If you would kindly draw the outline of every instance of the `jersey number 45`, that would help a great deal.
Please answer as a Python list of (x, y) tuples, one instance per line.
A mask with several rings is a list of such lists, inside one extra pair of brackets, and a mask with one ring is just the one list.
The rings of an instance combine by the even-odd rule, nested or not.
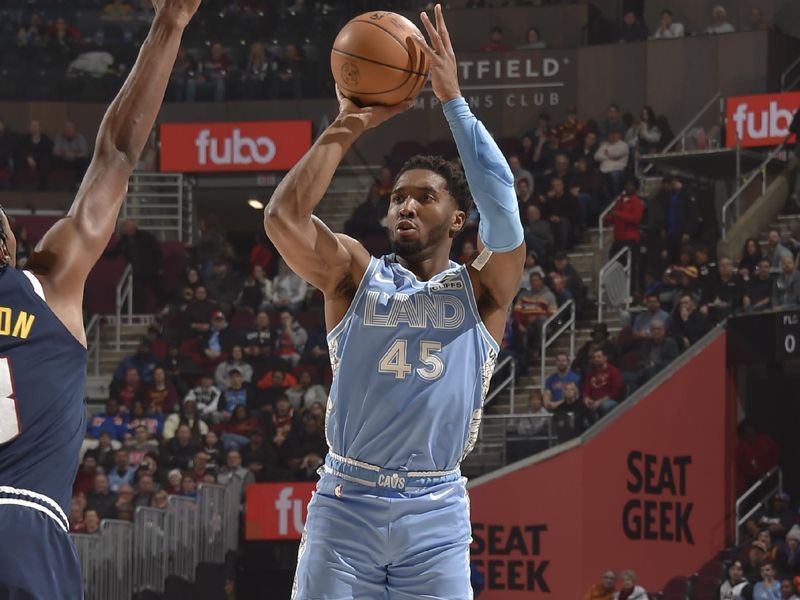
[[(393, 374), (396, 379), (405, 379), (414, 369), (412, 365), (407, 362), (407, 350), (408, 342), (404, 339), (396, 339), (379, 361), (378, 370), (381, 373)], [(440, 357), (435, 354), (440, 352), (442, 347), (439, 341), (420, 341), (419, 361), (426, 366), (416, 368), (417, 375), (426, 380), (431, 381), (440, 378), (444, 371), (444, 365)]]

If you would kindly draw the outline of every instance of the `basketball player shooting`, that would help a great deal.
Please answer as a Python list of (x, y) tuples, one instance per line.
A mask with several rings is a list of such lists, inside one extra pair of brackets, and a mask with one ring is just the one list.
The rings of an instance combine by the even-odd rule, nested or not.
[(86, 338), (81, 314), (86, 277), (106, 247), (113, 232), (131, 175), (158, 114), (184, 29), (199, 6), (200, 0), (154, 0), (155, 16), (136, 63), (100, 125), (93, 157), (70, 211), (45, 234), (22, 271), (15, 270), (16, 242), (6, 215), (0, 210), (0, 310), (4, 314), (0, 333), (0, 541), (0, 598), (7, 600), (78, 600), (84, 597), (78, 556), (68, 534), (71, 492), (85, 429), (84, 397), (87, 366)]
[[(376, 260), (356, 240), (332, 232), (312, 214), (349, 147), (367, 130), (402, 112), (411, 105), (360, 108), (340, 95), (340, 114), (277, 188), (265, 211), (265, 229), (290, 267), (324, 293), (326, 322), (334, 377), (328, 403), (326, 427), (329, 450), (307, 517), (305, 535), (300, 547), (293, 597), (298, 600), (388, 599), (401, 600), (424, 598), (450, 600), (472, 598), (469, 573), (470, 526), (467, 493), (458, 466), (474, 445), (510, 302), (518, 290), (525, 254), (512, 174), (498, 147), (461, 96), (457, 75), (457, 63), (439, 5), (435, 6), (435, 25), (421, 15), (431, 43), (416, 40), (430, 61), (433, 91), (441, 102), (465, 168), (466, 181), (459, 170), (440, 157), (412, 157), (400, 170), (390, 197), (387, 222), (393, 253)], [(479, 256), (466, 266), (448, 261), (453, 239), (463, 227), (471, 203), (470, 191), (481, 214)]]

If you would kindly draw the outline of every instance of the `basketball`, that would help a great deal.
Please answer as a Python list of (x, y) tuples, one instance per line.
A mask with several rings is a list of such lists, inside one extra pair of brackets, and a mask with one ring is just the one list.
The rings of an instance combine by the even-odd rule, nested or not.
[(331, 54), (331, 65), (333, 76), (343, 95), (361, 106), (380, 105), (394, 105), (417, 96), (426, 80), (429, 69), (425, 55), (421, 52), (412, 39), (412, 35), (421, 35), (419, 29), (408, 19), (395, 13), (376, 11), (363, 14), (352, 19), (341, 29), (334, 42)]

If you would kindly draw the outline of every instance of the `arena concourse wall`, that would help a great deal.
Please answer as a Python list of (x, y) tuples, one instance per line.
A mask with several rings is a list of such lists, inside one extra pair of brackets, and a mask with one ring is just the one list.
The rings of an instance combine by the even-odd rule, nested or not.
[(674, 576), (688, 576), (723, 547), (731, 530), (730, 515), (733, 482), (727, 464), (732, 439), (729, 416), (734, 412), (733, 396), (726, 392), (726, 332), (719, 327), (655, 380), (615, 411), (608, 422), (581, 438), (470, 482), (473, 534), (472, 555), (475, 567), (483, 574), (486, 589), (480, 598), (499, 600), (536, 597), (577, 598), (608, 569), (633, 569), (646, 590), (659, 591)]

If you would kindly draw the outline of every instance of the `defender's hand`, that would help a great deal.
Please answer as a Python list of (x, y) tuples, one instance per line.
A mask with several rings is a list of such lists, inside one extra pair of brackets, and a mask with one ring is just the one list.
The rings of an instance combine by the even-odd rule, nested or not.
[(409, 109), (416, 102), (412, 99), (393, 106), (376, 106), (360, 107), (351, 100), (343, 96), (337, 84), (336, 93), (340, 108), (339, 119), (345, 119), (349, 117), (355, 118), (363, 124), (364, 130), (375, 127), (389, 119)]
[(182, 27), (186, 27), (196, 12), (202, 0), (152, 0), (153, 5), (156, 15), (169, 19), (176, 24)]
[(457, 71), (457, 63), (448, 31), (444, 22), (441, 5), (437, 3), (434, 9), (436, 27), (432, 24), (426, 13), (421, 13), (421, 19), (430, 39), (430, 45), (422, 38), (415, 37), (416, 43), (429, 59), (431, 80), (434, 93), (442, 104), (448, 101), (461, 96)]

